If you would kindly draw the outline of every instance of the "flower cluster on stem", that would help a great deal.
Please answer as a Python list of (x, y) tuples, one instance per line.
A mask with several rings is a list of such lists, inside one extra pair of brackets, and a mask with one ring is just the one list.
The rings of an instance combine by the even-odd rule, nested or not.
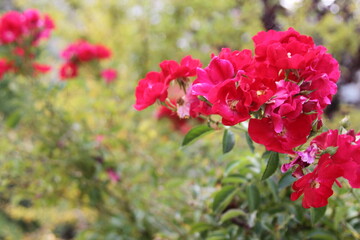
[[(76, 42), (69, 45), (63, 50), (61, 55), (65, 62), (61, 66), (59, 74), (61, 79), (65, 80), (77, 77), (78, 75), (79, 67), (88, 64), (95, 64), (96, 66), (91, 69), (96, 69), (100, 68), (97, 65), (99, 61), (110, 58), (112, 54), (110, 50), (106, 47), (102, 45), (98, 44), (91, 44), (84, 40), (80, 40)], [(95, 73), (102, 77), (106, 83), (111, 83), (117, 78), (117, 74), (116, 70), (112, 69), (105, 69)]]
[[(167, 60), (160, 63), (161, 70), (157, 72), (149, 72), (139, 83), (135, 92), (136, 98), (135, 109), (142, 110), (158, 102), (177, 114), (179, 118), (184, 119), (217, 115), (221, 117), (221, 123), (226, 126), (233, 126), (248, 120), (248, 133), (252, 140), (265, 146), (267, 150), (287, 154), (294, 159), (282, 166), (282, 172), (293, 169), (293, 175), (299, 179), (293, 184), (293, 192), (290, 199), (295, 200), (304, 194), (303, 203), (304, 208), (326, 206), (328, 198), (332, 195), (332, 186), (336, 183), (340, 185), (337, 179), (341, 177), (347, 179), (352, 187), (360, 187), (360, 158), (357, 159), (359, 148), (358, 134), (351, 131), (341, 134), (333, 130), (322, 133), (322, 117), (325, 107), (330, 104), (333, 96), (337, 90), (336, 83), (340, 77), (339, 64), (327, 51), (325, 47), (316, 45), (310, 36), (302, 35), (290, 27), (287, 31), (263, 31), (254, 36), (254, 54), (249, 49), (241, 50), (222, 49), (218, 55), (212, 54), (209, 64), (202, 68), (200, 61), (187, 56), (178, 63), (172, 60)], [(322, 134), (312, 140), (309, 147), (303, 151), (299, 148), (318, 132)], [(168, 98), (175, 84), (179, 90), (175, 98)], [(306, 170), (313, 166), (313, 171)]]
[(0, 59), (0, 80), (5, 73), (12, 72), (19, 74), (28, 75), (32, 76), (38, 73), (47, 73), (52, 68), (48, 65), (36, 62), (37, 53), (38, 53), (39, 44), (50, 36), (51, 32), (55, 27), (53, 20), (47, 15), (42, 15), (37, 9), (29, 9), (22, 12), (12, 11), (7, 12), (0, 17), (0, 45), (4, 53), (4, 58)]

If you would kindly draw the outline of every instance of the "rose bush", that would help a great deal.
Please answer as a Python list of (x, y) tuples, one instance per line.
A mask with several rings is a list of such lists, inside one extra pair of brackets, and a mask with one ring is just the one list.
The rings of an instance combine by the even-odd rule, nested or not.
[[(75, 2), (67, 9), (67, 0), (52, 7), (53, 2), (41, 2), (40, 9), (48, 8), (57, 27), (51, 31), (54, 38), (43, 39), (33, 47), (35, 55), (10, 63), (17, 55), (12, 52), (11, 45), (3, 44), (0, 49), (11, 51), (1, 56), (6, 59), (0, 68), (7, 69), (0, 84), (1, 163), (1, 184), (0, 235), (11, 239), (41, 239), (43, 235), (62, 238), (94, 239), (353, 239), (359, 231), (357, 197), (357, 182), (357, 134), (344, 125), (337, 130), (327, 130), (326, 126), (332, 125), (321, 112), (331, 99), (336, 87), (332, 83), (338, 79), (336, 63), (324, 49), (314, 44), (311, 39), (292, 30), (281, 32), (261, 32), (256, 38), (254, 55), (251, 50), (234, 51), (230, 49), (249, 47), (250, 37), (262, 28), (256, 19), (260, 10), (257, 1), (245, 6), (239, 16), (237, 7), (229, 2), (162, 1), (164, 5), (147, 8), (136, 1), (111, 1), (104, 3), (96, 0)], [(355, 38), (338, 37), (335, 46), (322, 27), (317, 28), (322, 35), (315, 34), (300, 21), (296, 28), (313, 36), (316, 42), (326, 45), (343, 66), (339, 52), (354, 46)], [(141, 114), (132, 111), (133, 91), (139, 77), (145, 78), (137, 96), (144, 99), (134, 103), (145, 111)], [(61, 53), (69, 43), (87, 42), (69, 58), (62, 58)], [(111, 51), (112, 58), (98, 58), (93, 43), (99, 43)], [(34, 74), (33, 63), (45, 63), (53, 68), (45, 74)], [(68, 64), (63, 74), (76, 75), (76, 79), (64, 81), (59, 73), (62, 64)], [(180, 61), (166, 61), (156, 70), (158, 59), (170, 57)], [(11, 68), (12, 64), (27, 65), (23, 72)], [(156, 102), (161, 102), (155, 113), (146, 107)], [(186, 135), (180, 151), (178, 130)], [(206, 133), (210, 134), (190, 147), (184, 147)], [(107, 71), (111, 65), (118, 73), (119, 81), (114, 81), (115, 72)], [(209, 52), (220, 52), (212, 55), (208, 65), (207, 58)], [(349, 29), (356, 25), (346, 24), (341, 29)], [(149, 14), (138, 15), (139, 9)], [(147, 77), (150, 68), (156, 71)], [(334, 35), (334, 23), (329, 32)], [(34, 1), (23, 1), (24, 6)], [(218, 144), (223, 139), (222, 150)]]

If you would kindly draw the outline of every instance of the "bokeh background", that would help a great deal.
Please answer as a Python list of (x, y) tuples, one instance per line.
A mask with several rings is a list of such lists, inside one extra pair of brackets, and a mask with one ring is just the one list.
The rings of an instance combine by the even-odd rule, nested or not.
[[(138, 81), (150, 70), (159, 71), (158, 63), (166, 59), (178, 60), (189, 54), (207, 64), (211, 53), (216, 53), (223, 47), (234, 49), (253, 48), (252, 37), (259, 31), (272, 29), (285, 30), (292, 27), (301, 33), (312, 36), (317, 44), (324, 45), (340, 63), (342, 75), (338, 85), (340, 91), (327, 111), (327, 126), (335, 126), (348, 114), (351, 127), (360, 131), (360, 114), (358, 108), (360, 101), (360, 0), (238, 0), (210, 1), (202, 0), (0, 0), (0, 12), (35, 8), (50, 15), (55, 20), (56, 28), (48, 42), (42, 45), (40, 59), (54, 66), (53, 72), (30, 81), (22, 77), (9, 77), (0, 83), (0, 239), (152, 239), (156, 240), (175, 239), (360, 239), (359, 192), (346, 190), (346, 182), (331, 201), (323, 219), (315, 225), (310, 211), (301, 208), (299, 201), (294, 203), (289, 200), (291, 176), (278, 174), (265, 182), (259, 181), (266, 164), (261, 159), (263, 148), (256, 145), (254, 154), (247, 146), (243, 133), (236, 134), (236, 147), (231, 153), (223, 155), (221, 150), (222, 132), (214, 132), (189, 147), (180, 148), (183, 133), (176, 131), (170, 121), (156, 118), (156, 106), (137, 113), (132, 106), (135, 102), (134, 91)], [(61, 82), (57, 71), (61, 62), (60, 53), (69, 43), (82, 39), (107, 46), (113, 51), (113, 58), (105, 63), (118, 71), (118, 79), (110, 85), (85, 72), (76, 79)], [(240, 222), (224, 220), (211, 206), (214, 194), (224, 182), (236, 183), (244, 187), (233, 204), (244, 212)]]

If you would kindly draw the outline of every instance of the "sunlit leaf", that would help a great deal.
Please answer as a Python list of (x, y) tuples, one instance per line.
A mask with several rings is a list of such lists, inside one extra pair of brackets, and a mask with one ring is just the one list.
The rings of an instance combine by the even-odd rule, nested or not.
[(207, 240), (222, 240), (227, 239), (227, 233), (226, 229), (222, 230), (218, 230), (211, 233), (209, 235), (206, 239)]
[(210, 224), (201, 222), (199, 223), (197, 223), (193, 225), (192, 226), (190, 231), (191, 233), (202, 232), (213, 228), (214, 226)]
[(188, 145), (189, 143), (193, 142), (193, 141), (206, 133), (207, 133), (214, 130), (214, 129), (209, 127), (205, 125), (203, 125), (195, 127), (188, 132), (184, 138), (183, 143), (182, 141), (182, 146)]
[(224, 175), (226, 176), (230, 173), (235, 169), (238, 168), (241, 163), (241, 161), (237, 160), (235, 161), (234, 161), (227, 165), (227, 166), (225, 170)]
[(220, 223), (222, 223), (226, 221), (236, 217), (239, 216), (243, 216), (247, 214), (243, 211), (239, 209), (229, 209), (231, 210), (227, 211), (221, 216)]
[(248, 181), (246, 177), (240, 174), (232, 174), (222, 179), (222, 183), (244, 183)]

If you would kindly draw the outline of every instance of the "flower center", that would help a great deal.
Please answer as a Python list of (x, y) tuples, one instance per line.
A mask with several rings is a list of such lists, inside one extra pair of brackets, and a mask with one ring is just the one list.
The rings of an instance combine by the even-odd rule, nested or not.
[(277, 132), (277, 136), (281, 137), (285, 136), (287, 132), (285, 128), (284, 128), (279, 132)]
[(315, 181), (311, 182), (311, 186), (310, 184), (311, 188), (319, 189), (318, 188), (320, 187), (320, 183), (318, 181), (314, 180)]
[(256, 92), (257, 96), (260, 96), (266, 93), (265, 92), (264, 90), (257, 90)]
[(228, 103), (229, 108), (232, 110), (236, 110), (236, 107), (239, 102), (239, 100), (228, 100), (227, 105)]

